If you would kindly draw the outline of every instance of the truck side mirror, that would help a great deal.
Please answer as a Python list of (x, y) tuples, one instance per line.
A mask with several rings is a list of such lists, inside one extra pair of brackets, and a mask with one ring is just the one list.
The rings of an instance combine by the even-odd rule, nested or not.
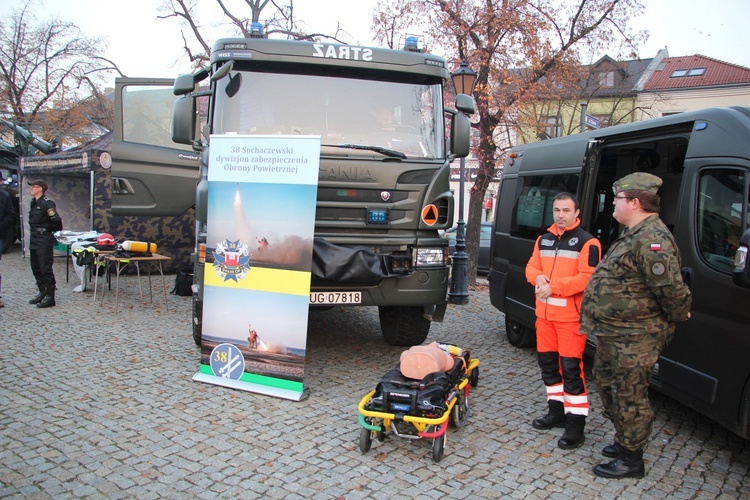
[(456, 107), (459, 112), (454, 112), (452, 120), (449, 149), (452, 155), (459, 158), (468, 156), (470, 149), (470, 138), (471, 124), (468, 116), (474, 113), (476, 109), (474, 100), (471, 96), (459, 93), (456, 97)]
[(740, 238), (739, 246), (735, 253), (734, 264), (732, 275), (733, 282), (737, 285), (746, 288), (750, 288), (750, 267), (748, 264), (748, 256), (750, 245), (750, 229), (747, 229)]
[(174, 102), (172, 124), (171, 128), (173, 141), (177, 143), (191, 145), (195, 141), (196, 121), (196, 106), (195, 99), (189, 95), (181, 97)]
[(195, 79), (194, 75), (190, 74), (181, 74), (175, 79), (173, 87), (173, 91), (174, 95), (184, 95), (188, 94), (194, 90), (195, 86)]
[(453, 115), (450, 136), (450, 152), (454, 155), (459, 158), (468, 156), (470, 149), (470, 121), (467, 115), (461, 112), (459, 112)]

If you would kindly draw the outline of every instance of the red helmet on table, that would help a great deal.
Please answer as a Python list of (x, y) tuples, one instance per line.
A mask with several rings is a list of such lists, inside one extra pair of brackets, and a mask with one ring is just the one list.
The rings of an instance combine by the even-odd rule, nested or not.
[(98, 236), (96, 243), (97, 245), (106, 246), (114, 246), (115, 244), (115, 240), (113, 236), (111, 234), (107, 233), (103, 233)]

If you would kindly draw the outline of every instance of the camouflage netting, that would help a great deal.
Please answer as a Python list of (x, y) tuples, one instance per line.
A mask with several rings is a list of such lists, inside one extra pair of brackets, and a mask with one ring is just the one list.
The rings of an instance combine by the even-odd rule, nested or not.
[(165, 266), (165, 272), (174, 272), (191, 268), (190, 255), (194, 246), (195, 225), (194, 210), (190, 209), (178, 217), (152, 217), (112, 216), (111, 211), (111, 194), (110, 171), (101, 165), (100, 158), (103, 153), (110, 153), (113, 133), (109, 133), (80, 147), (55, 154), (22, 158), (21, 166), (21, 181), (20, 189), (24, 238), (24, 248), (28, 248), (28, 211), (31, 197), (27, 180), (42, 179), (48, 183), (47, 197), (55, 202), (63, 220), (65, 230), (78, 231), (93, 231), (112, 234), (117, 241), (131, 240), (152, 242), (158, 245), (158, 253), (169, 256), (173, 259)]

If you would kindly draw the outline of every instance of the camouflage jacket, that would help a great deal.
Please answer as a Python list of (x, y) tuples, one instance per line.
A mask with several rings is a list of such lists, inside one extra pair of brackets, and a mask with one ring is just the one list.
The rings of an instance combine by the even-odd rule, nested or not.
[(601, 335), (624, 335), (636, 333), (655, 333), (673, 328), (675, 322), (686, 320), (691, 306), (691, 292), (682, 280), (680, 255), (673, 236), (658, 216), (655, 214), (646, 218), (615, 241), (592, 275), (584, 293), (580, 326), (583, 333)]

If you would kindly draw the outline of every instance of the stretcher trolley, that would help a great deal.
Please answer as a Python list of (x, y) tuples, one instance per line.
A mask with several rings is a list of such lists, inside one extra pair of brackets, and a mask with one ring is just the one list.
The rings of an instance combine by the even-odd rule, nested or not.
[(361, 453), (366, 453), (370, 450), (373, 438), (383, 442), (389, 434), (408, 439), (432, 439), (432, 457), (435, 462), (442, 460), (447, 439), (447, 429), (449, 425), (457, 429), (464, 425), (469, 415), (469, 388), (478, 386), (479, 360), (470, 356), (470, 352), (450, 346), (453, 350), (461, 353), (454, 356), (454, 368), (448, 371), (431, 373), (420, 380), (406, 378), (397, 367), (385, 374), (374, 390), (362, 398), (358, 406), (360, 428), (359, 445)]

